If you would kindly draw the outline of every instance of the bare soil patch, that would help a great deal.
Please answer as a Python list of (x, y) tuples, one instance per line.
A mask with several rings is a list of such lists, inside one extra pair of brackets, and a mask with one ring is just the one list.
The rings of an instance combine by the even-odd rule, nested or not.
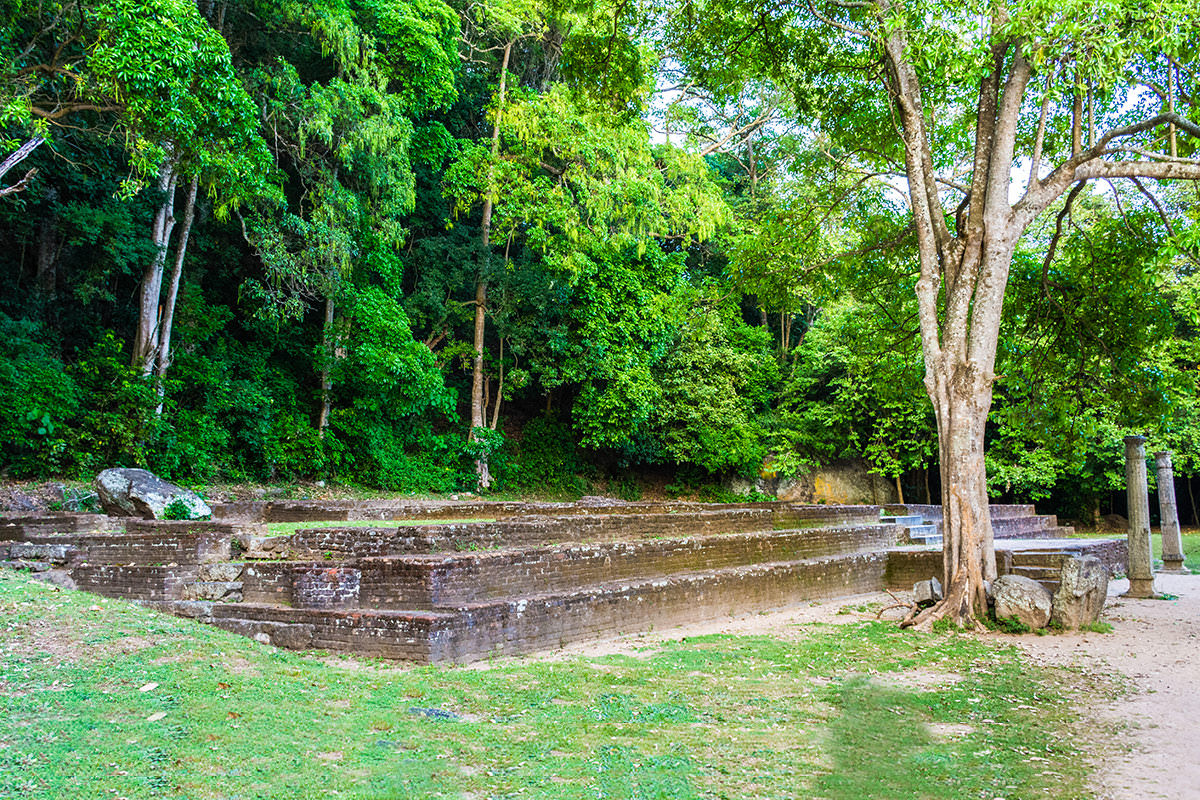
[(1128, 678), (1129, 692), (1093, 708), (1098, 723), (1118, 730), (1118, 739), (1098, 754), (1094, 786), (1097, 800), (1141, 800), (1200, 796), (1200, 762), (1194, 756), (1200, 744), (1200, 576), (1156, 575), (1156, 589), (1176, 599), (1142, 600), (1119, 597), (1129, 586), (1125, 580), (1110, 585), (1110, 598), (1103, 617), (1114, 629), (1112, 633), (1020, 637), (1019, 645), (1038, 663), (1079, 668), (1082, 680), (1090, 673), (1118, 673)]

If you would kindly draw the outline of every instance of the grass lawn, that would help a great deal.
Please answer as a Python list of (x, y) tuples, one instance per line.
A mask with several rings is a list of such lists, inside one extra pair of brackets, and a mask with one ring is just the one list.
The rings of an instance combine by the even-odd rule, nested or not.
[(417, 798), (787, 798), (952, 800), (1086, 797), (1083, 768), (1070, 722), (1080, 698), (1071, 674), (1026, 664), (1014, 648), (998, 647), (969, 635), (905, 633), (888, 623), (790, 627), (771, 637), (707, 636), (628, 656), (406, 669), (359, 659), (279, 651), (217, 629), (86, 594), (55, 590), (15, 573), (0, 571), (0, 797), (41, 798)]
[[(1182, 533), (1182, 544), (1184, 555), (1184, 566), (1194, 574), (1200, 574), (1200, 531), (1191, 530)], [(1153, 558), (1161, 562), (1161, 536), (1156, 534), (1152, 536)]]
[[(1190, 529), (1182, 532), (1182, 542), (1185, 559), (1184, 566), (1194, 574), (1200, 574), (1200, 531)], [(1082, 530), (1077, 530), (1074, 538), (1124, 538), (1125, 533), (1101, 532)], [(1156, 564), (1156, 568), (1161, 568), (1161, 533), (1157, 530), (1153, 530), (1151, 536), (1152, 554)]]
[(329, 520), (267, 523), (266, 527), (269, 532), (276, 535), (289, 534), (301, 529), (309, 529), (331, 527), (343, 528), (348, 527), (390, 528), (433, 525), (445, 525), (467, 523), (489, 522), (496, 521), (491, 518), (470, 518), (472, 519), (398, 520)]

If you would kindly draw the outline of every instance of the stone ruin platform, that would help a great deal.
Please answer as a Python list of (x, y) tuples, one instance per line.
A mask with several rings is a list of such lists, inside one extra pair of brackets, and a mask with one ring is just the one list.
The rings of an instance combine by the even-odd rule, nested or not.
[[(806, 601), (910, 586), (941, 572), (941, 547), (928, 541), (941, 516), (939, 507), (820, 506), (780, 502), (721, 504), (596, 501), (572, 503), (374, 501), (336, 502), (277, 501), (218, 505), (212, 521), (148, 521), (89, 515), (54, 515), (0, 520), (0, 564), (33, 569), (79, 589), (132, 600), (284, 647), (325, 649), (421, 663), (457, 662), (557, 648), (567, 643), (782, 608)], [(1063, 539), (1055, 518), (1035, 515), (1032, 506), (992, 506), (1000, 568), (1051, 583), (1063, 558), (1082, 553), (1096, 554), (1112, 569), (1124, 569), (1124, 540)]]

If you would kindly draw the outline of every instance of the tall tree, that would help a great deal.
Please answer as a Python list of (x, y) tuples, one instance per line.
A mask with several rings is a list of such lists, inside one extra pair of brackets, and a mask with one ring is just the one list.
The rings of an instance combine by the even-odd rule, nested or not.
[[(1200, 131), (1186, 100), (1195, 96), (1173, 79), (1194, 74), (1186, 69), (1173, 76), (1170, 94), (1153, 92), (1165, 79), (1164, 67), (1195, 59), (1200, 38), (1200, 8), (1174, 2), (981, 2), (969, 7), (939, 1), (869, 0), (865, 2), (766, 3), (683, 0), (669, 30), (681, 57), (701, 66), (751, 59), (761, 73), (796, 86), (802, 109), (819, 95), (825, 107), (818, 124), (846, 154), (845, 165), (869, 174), (894, 174), (903, 180), (916, 238), (920, 276), (916, 286), (927, 391), (937, 420), (945, 526), (946, 599), (905, 624), (947, 617), (966, 624), (986, 611), (986, 585), (996, 574), (984, 457), (984, 436), (995, 380), (996, 349), (1010, 264), (1021, 236), (1031, 222), (1077, 186), (1089, 180), (1131, 178), (1200, 180), (1200, 160), (1189, 157)], [(696, 43), (696, 29), (707, 35), (708, 52)], [(736, 24), (746, 25), (736, 38), (725, 35)], [(728, 74), (696, 69), (697, 76)]]

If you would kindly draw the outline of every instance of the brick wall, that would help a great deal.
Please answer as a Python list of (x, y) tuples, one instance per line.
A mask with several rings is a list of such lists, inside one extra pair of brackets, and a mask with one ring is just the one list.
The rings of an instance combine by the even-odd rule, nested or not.
[(196, 567), (100, 564), (78, 565), (70, 571), (77, 588), (106, 596), (145, 601), (163, 601), (180, 599), (184, 586), (195, 581)]
[(681, 513), (633, 514), (516, 518), (493, 522), (399, 527), (329, 527), (298, 530), (292, 537), (292, 548), (298, 553), (364, 557), (513, 546), (557, 542), (583, 542), (664, 537), (681, 537), (764, 531), (775, 529), (838, 524), (853, 524), (877, 518), (877, 507), (847, 507), (840, 509), (821, 507), (738, 508)]

